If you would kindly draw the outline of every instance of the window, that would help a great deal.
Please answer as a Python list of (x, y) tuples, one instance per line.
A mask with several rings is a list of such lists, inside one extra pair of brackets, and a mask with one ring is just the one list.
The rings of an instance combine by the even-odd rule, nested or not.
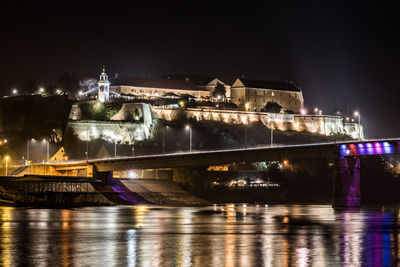
[(264, 104), (266, 101), (265, 97), (263, 100)]
[(257, 95), (257, 90), (254, 90), (254, 94)]
[(254, 112), (258, 111), (257, 110), (257, 108), (254, 108)]
[(272, 90), (271, 95), (274, 96), (274, 92)]
[(256, 100), (258, 99), (254, 98), (254, 102), (258, 102)]
[(250, 101), (250, 98), (248, 96), (247, 101)]
[(266, 95), (266, 91), (264, 89), (263, 94)]
[(239, 97), (238, 102), (241, 102), (241, 99)]
[(280, 104), (283, 105), (283, 100), (280, 100)]

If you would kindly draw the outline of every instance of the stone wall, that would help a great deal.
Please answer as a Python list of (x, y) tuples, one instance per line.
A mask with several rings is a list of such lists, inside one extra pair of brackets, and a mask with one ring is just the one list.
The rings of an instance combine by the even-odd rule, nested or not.
[(94, 121), (82, 120), (82, 114), (79, 103), (75, 103), (72, 107), (69, 118), (69, 122), (67, 127), (71, 128), (81, 141), (85, 141), (89, 140), (102, 139), (112, 143), (132, 144), (138, 141), (142, 141), (149, 138), (152, 133), (153, 120), (150, 107), (148, 104), (142, 103), (123, 103), (121, 108), (118, 113), (111, 117), (109, 121)]
[(198, 121), (207, 120), (219, 121), (231, 124), (247, 124), (255, 122), (259, 122), (269, 126), (272, 124), (276, 128), (282, 131), (292, 130), (297, 131), (304, 131), (321, 134), (321, 135), (342, 134), (347, 134), (356, 139), (361, 135), (361, 138), (364, 138), (362, 125), (355, 123), (343, 123), (343, 119), (339, 116), (321, 115), (304, 115), (282, 114), (282, 121), (271, 121), (271, 119), (275, 114), (260, 112), (231, 111), (223, 110), (180, 109), (176, 109), (156, 107), (152, 107), (154, 113), (159, 119), (163, 119), (169, 121), (177, 119), (181, 111), (187, 119), (191, 118)]

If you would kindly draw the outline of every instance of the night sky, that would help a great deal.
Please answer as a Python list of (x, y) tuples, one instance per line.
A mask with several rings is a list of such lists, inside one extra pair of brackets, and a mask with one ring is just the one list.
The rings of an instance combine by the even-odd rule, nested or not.
[(400, 136), (399, 110), (400, 50), (398, 11), (397, 7), (376, 2), (358, 1), (241, 1), (237, 4), (233, 3), (220, 4), (204, 1), (196, 2), (104, 1), (58, 2), (42, 4), (37, 1), (11, 1), (16, 3), (8, 4), (2, 3), (0, 22), (0, 48), (1, 54), (0, 95), (8, 95), (13, 87), (22, 87), (29, 79), (35, 79), (45, 84), (55, 83), (63, 72), (75, 72), (81, 77), (97, 77), (104, 63), (109, 75), (115, 73), (154, 77), (169, 73), (205, 73), (230, 82), (238, 77), (279, 80), (292, 80), (302, 87), (306, 106), (309, 111), (318, 106), (326, 113), (333, 114), (336, 110), (351, 113), (356, 109), (360, 110), (367, 137)]

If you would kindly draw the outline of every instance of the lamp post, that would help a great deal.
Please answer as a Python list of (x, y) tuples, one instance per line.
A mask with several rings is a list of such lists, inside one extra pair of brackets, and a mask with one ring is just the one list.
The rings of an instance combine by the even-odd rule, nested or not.
[(358, 116), (358, 124), (359, 138), (361, 141), (361, 130), (360, 117), (360, 113), (359, 111), (355, 111), (354, 114), (357, 118)]
[(86, 136), (86, 140), (87, 138), (86, 143), (86, 153), (85, 151), (86, 156), (86, 160), (88, 160), (88, 147), (89, 135), (89, 131), (87, 126)]
[(271, 121), (269, 125), (270, 125), (271, 135), (270, 133), (271, 140), (270, 138), (271, 147), (273, 147), (273, 132), (275, 128), (272, 121)]
[(29, 160), (29, 141), (30, 141), (28, 138), (27, 143), (27, 155), (26, 162), (30, 161)]
[(49, 159), (49, 141), (48, 141), (45, 139), (43, 139), (43, 141), (46, 145), (46, 161), (50, 160)]
[(6, 165), (6, 169), (5, 176), (8, 176), (8, 164), (9, 156), (7, 156), (5, 157)]
[(165, 126), (164, 128), (163, 126), (163, 154), (165, 154), (166, 139), (166, 128), (169, 126)]
[(186, 125), (186, 130), (189, 130), (189, 152), (192, 152), (192, 127), (191, 129), (190, 125)]
[(134, 146), (132, 146), (132, 156), (134, 156)]
[(247, 150), (247, 138), (248, 132), (247, 134), (248, 130), (247, 127), (247, 123), (246, 121), (245, 128), (245, 147)]
[(115, 142), (114, 147), (114, 157), (118, 156), (117, 155), (117, 142)]

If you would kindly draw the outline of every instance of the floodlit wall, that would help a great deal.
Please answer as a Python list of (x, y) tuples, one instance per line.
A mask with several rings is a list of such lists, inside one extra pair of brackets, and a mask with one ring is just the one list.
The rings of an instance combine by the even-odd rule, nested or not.
[(247, 124), (255, 122), (260, 122), (268, 126), (272, 123), (274, 127), (282, 131), (292, 130), (297, 131), (304, 131), (321, 134), (322, 135), (328, 135), (340, 133), (349, 135), (353, 138), (359, 138), (360, 132), (363, 139), (363, 126), (356, 123), (343, 123), (343, 119), (339, 116), (319, 115), (305, 115), (279, 114), (277, 119), (271, 119), (277, 117), (277, 114), (260, 112), (231, 111), (223, 110), (215, 110), (185, 109), (187, 110), (156, 107), (153, 107), (153, 112), (159, 119), (163, 119), (169, 121), (177, 119), (181, 111), (188, 118), (196, 119), (197, 121), (206, 120), (219, 121), (231, 124)]
[(121, 108), (115, 115), (111, 117), (109, 121), (105, 121), (83, 120), (81, 111), (78, 102), (71, 107), (70, 120), (67, 127), (72, 128), (73, 132), (77, 135), (79, 139), (83, 141), (101, 139), (113, 143), (117, 143), (132, 144), (138, 141), (142, 141), (150, 137), (153, 123), (153, 119), (150, 106), (144, 103), (123, 103)]

